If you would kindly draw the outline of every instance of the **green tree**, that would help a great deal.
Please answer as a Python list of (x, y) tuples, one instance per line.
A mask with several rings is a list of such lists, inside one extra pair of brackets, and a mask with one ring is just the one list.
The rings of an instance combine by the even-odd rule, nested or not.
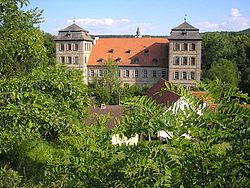
[(76, 129), (87, 111), (88, 101), (88, 95), (86, 87), (82, 84), (82, 75), (80, 72), (69, 70), (66, 67), (58, 66), (50, 66), (32, 71), (32, 74), (19, 78), (14, 77), (11, 79), (1, 79), (0, 82), (0, 115), (1, 143), (0, 152), (6, 152), (12, 148), (17, 143), (21, 140), (33, 137), (42, 138), (46, 140), (55, 140), (59, 138), (61, 134), (69, 133)]
[(54, 36), (49, 33), (47, 33), (43, 32), (44, 45), (46, 48), (46, 52), (48, 59), (49, 64), (53, 64), (52, 65), (56, 64), (56, 45), (54, 40), (55, 38), (55, 36)]
[(99, 104), (103, 103), (110, 104), (119, 104), (122, 90), (121, 81), (118, 74), (118, 65), (110, 59), (108, 61), (102, 64), (101, 69), (103, 71), (103, 75), (101, 76), (96, 76), (90, 86), (92, 89), (94, 96), (96, 96), (96, 100)]
[(207, 72), (207, 79), (209, 79), (211, 81), (216, 80), (216, 78), (220, 79), (223, 82), (225, 82), (232, 86), (237, 87), (239, 82), (239, 78), (237, 66), (232, 62), (228, 60), (222, 59), (220, 59), (216, 62), (214, 62), (210, 69)]
[(39, 29), (34, 26), (41, 22), (41, 14), (42, 12), (37, 9), (25, 11), (21, 8), (29, 4), (29, 0), (5, 0), (0, 2), (0, 31), (1, 35), (0, 44), (0, 76), (10, 76), (14, 75), (18, 73), (24, 73), (29, 72), (35, 67), (39, 65), (47, 62), (46, 51), (43, 42), (43, 38), (41, 33)]

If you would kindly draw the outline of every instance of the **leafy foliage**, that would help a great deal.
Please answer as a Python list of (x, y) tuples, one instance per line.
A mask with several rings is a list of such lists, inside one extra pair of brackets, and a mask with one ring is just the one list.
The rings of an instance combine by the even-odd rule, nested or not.
[(222, 80), (235, 86), (239, 86), (244, 92), (248, 92), (249, 85), (248, 81), (244, 81), (247, 74), (247, 71), (250, 65), (250, 39), (249, 35), (246, 35), (234, 33), (223, 33), (215, 32), (213, 33), (205, 33), (203, 37), (202, 48), (202, 76), (205, 81), (215, 80), (217, 76), (217, 78), (221, 78)]
[(106, 104), (118, 104), (120, 99), (121, 93), (121, 81), (118, 75), (118, 65), (110, 59), (102, 65), (103, 76), (96, 76), (90, 86), (94, 95), (95, 97), (96, 95), (96, 100), (99, 104), (103, 103)]
[(11, 148), (9, 144), (13, 145), (16, 141), (31, 137), (41, 137), (48, 140), (52, 139), (53, 140), (57, 139), (60, 134), (71, 133), (77, 126), (77, 122), (84, 117), (88, 103), (88, 95), (82, 81), (80, 72), (73, 71), (61, 66), (52, 66), (50, 67), (42, 68), (35, 70), (29, 75), (25, 77), (8, 79), (1, 79), (0, 82), (1, 93), (0, 98), (0, 108), (1, 140), (1, 152), (7, 151)]
[(24, 11), (20, 8), (30, 3), (26, 0), (15, 1), (11, 0), (0, 1), (1, 12), (0, 10), (0, 31), (1, 35), (0, 44), (0, 76), (11, 76), (17, 74), (21, 74), (32, 71), (31, 70), (39, 65), (47, 62), (46, 51), (43, 44), (43, 38), (41, 33), (38, 29), (34, 27), (35, 24), (40, 23), (41, 19), (41, 14), (42, 12), (37, 9)]

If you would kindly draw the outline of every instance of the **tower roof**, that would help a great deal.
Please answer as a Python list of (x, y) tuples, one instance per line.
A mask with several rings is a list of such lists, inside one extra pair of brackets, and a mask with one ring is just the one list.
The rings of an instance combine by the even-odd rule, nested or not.
[(74, 23), (73, 24), (61, 30), (59, 30), (59, 33), (55, 40), (56, 41), (73, 41), (71, 40), (80, 41), (93, 41), (93, 38), (88, 34), (90, 33)]
[(202, 40), (202, 38), (199, 32), (199, 29), (196, 28), (185, 21), (183, 23), (176, 27), (172, 29), (170, 34), (171, 34), (168, 38), (168, 39), (173, 40)]
[(84, 32), (89, 32), (85, 30), (79, 26), (74, 23), (73, 24), (61, 30), (58, 31), (61, 32), (79, 32), (83, 31)]
[(178, 26), (172, 29), (172, 31), (175, 30), (176, 31), (180, 30), (193, 31), (198, 31), (198, 29), (191, 25), (185, 21), (186, 22), (184, 22)]

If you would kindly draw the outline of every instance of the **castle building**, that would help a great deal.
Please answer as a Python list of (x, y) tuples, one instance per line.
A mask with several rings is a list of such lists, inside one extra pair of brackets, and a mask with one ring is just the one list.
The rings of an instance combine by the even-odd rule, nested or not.
[(78, 26), (74, 23), (64, 29), (60, 30), (56, 40), (56, 57), (58, 62), (62, 63), (66, 63), (69, 67), (83, 70), (85, 83), (90, 83), (95, 76), (102, 77), (104, 73), (103, 70), (102, 65), (110, 59), (118, 64), (119, 71), (119, 75), (123, 83), (126, 83), (130, 85), (137, 84), (142, 85), (144, 84), (153, 85), (162, 78), (171, 82), (182, 85), (188, 88), (194, 86), (195, 80), (200, 81), (201, 65), (201, 44), (202, 38), (197, 28), (196, 28), (185, 21), (182, 24), (172, 29), (171, 34), (168, 38), (150, 38), (140, 37), (139, 27), (137, 30), (135, 38), (91, 38), (89, 32)]

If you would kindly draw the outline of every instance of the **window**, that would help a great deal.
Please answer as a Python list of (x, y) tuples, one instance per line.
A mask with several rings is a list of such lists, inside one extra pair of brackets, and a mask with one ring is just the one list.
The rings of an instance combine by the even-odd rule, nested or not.
[(99, 77), (103, 77), (104, 76), (104, 72), (103, 69), (99, 69)]
[(65, 63), (65, 57), (63, 55), (61, 58), (61, 63)]
[(131, 52), (131, 50), (129, 49), (124, 53), (130, 54)]
[(105, 60), (103, 58), (99, 58), (97, 61), (97, 62), (101, 63)]
[(94, 77), (94, 70), (92, 68), (90, 71), (90, 77)]
[(73, 50), (71, 48), (71, 44), (69, 44), (71, 43), (67, 44), (67, 50), (69, 51)]
[(133, 60), (133, 63), (138, 63), (139, 62), (139, 58), (137, 57), (136, 56)]
[(85, 50), (86, 51), (90, 51), (91, 49), (91, 44), (90, 43), (86, 43), (84, 44)]
[(187, 51), (188, 49), (188, 43), (183, 43), (183, 51)]
[(191, 79), (194, 80), (195, 78), (195, 72), (192, 71), (191, 74)]
[(134, 77), (137, 78), (138, 78), (139, 74), (138, 75), (138, 70), (135, 70), (134, 73)]
[(175, 65), (179, 65), (180, 60), (179, 56), (176, 56), (174, 59), (174, 63)]
[(196, 47), (195, 43), (191, 43), (191, 49), (189, 50), (194, 51), (195, 51)]
[(162, 72), (162, 78), (165, 78), (166, 76), (166, 71), (164, 69)]
[(125, 70), (125, 77), (128, 78), (129, 76), (129, 70)]
[(174, 51), (179, 51), (180, 49), (180, 44), (178, 43), (174, 43)]
[(179, 80), (179, 72), (175, 71), (177, 72), (174, 72), (174, 80)]
[(144, 52), (146, 54), (150, 53), (149, 52), (149, 49), (145, 49)]
[(195, 65), (195, 57), (191, 57), (191, 65)]
[(68, 62), (66, 63), (71, 64), (72, 64), (72, 57), (68, 57)]
[(64, 51), (64, 43), (61, 43), (60, 46), (60, 51)]
[(75, 56), (75, 60), (74, 63), (77, 64), (79, 63), (79, 57), (77, 56)]
[(157, 74), (156, 70), (153, 70), (153, 78), (156, 78)]
[(111, 53), (114, 53), (114, 49), (111, 49), (107, 52)]
[(118, 77), (121, 77), (121, 72), (122, 71), (118, 70)]
[(87, 58), (88, 57), (84, 56), (84, 61), (85, 65), (87, 62)]
[(188, 59), (185, 55), (185, 57), (183, 57), (182, 62), (183, 60), (182, 64), (184, 65), (187, 65), (187, 61)]
[(118, 58), (114, 60), (118, 63), (122, 62), (121, 61), (121, 58), (119, 56)]
[(157, 58), (153, 58), (152, 60), (153, 64), (157, 64), (158, 60)]
[(187, 80), (187, 72), (183, 72), (182, 77), (183, 80)]
[(147, 70), (143, 70), (143, 77), (146, 78), (148, 77)]
[(78, 48), (78, 44), (74, 44), (74, 51), (78, 51), (79, 47)]

